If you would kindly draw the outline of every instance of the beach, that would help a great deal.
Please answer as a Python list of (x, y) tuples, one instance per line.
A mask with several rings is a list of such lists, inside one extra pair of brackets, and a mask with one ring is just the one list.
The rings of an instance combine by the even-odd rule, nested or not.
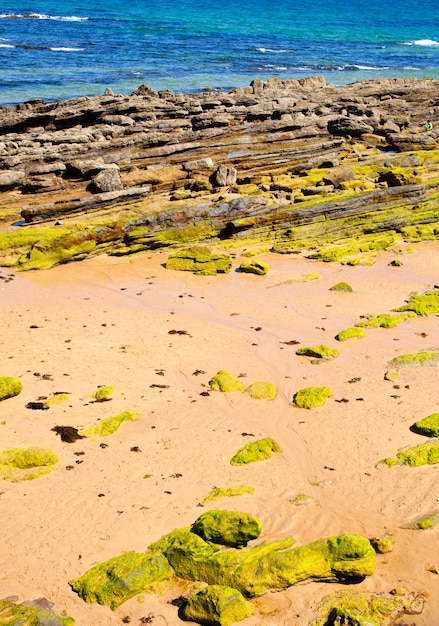
[[(432, 241), (380, 251), (374, 264), (351, 266), (307, 260), (302, 254), (258, 256), (271, 266), (265, 277), (238, 272), (243, 250), (233, 253), (233, 270), (225, 275), (201, 276), (165, 269), (166, 251), (113, 258), (104, 255), (42, 271), (17, 272), (1, 269), (2, 375), (17, 377), (24, 387), (21, 393), (0, 403), (2, 449), (37, 445), (51, 450), (60, 458), (50, 473), (30, 481), (1, 483), (3, 564), (0, 580), (0, 597), (15, 596), (21, 601), (47, 597), (56, 612), (71, 616), (79, 626), (147, 623), (174, 625), (181, 623), (174, 600), (190, 593), (190, 583), (163, 586), (162, 593), (139, 594), (112, 611), (106, 606), (85, 603), (67, 584), (97, 564), (129, 550), (144, 552), (150, 544), (177, 528), (189, 526), (207, 509), (224, 509), (251, 513), (262, 521), (262, 535), (252, 543), (294, 536), (297, 546), (343, 533), (357, 533), (367, 538), (389, 536), (394, 539), (394, 551), (377, 555), (376, 573), (349, 589), (383, 593), (401, 587), (426, 597), (423, 613), (405, 618), (416, 626), (434, 626), (438, 617), (437, 576), (430, 566), (439, 567), (438, 529), (406, 530), (400, 526), (439, 508), (437, 490), (437, 465), (416, 466), (379, 464), (405, 447), (421, 444), (427, 439), (409, 430), (412, 423), (438, 411), (437, 367), (402, 367), (394, 380), (385, 380), (392, 359), (398, 355), (439, 349), (438, 315), (414, 317), (393, 328), (367, 328), (365, 337), (339, 343), (334, 336), (372, 314), (388, 313), (403, 304), (411, 292), (425, 293), (439, 281), (439, 243)], [(254, 598), (255, 613), (242, 624), (307, 626), (324, 596), (345, 587), (337, 583), (313, 582)], [(277, 387), (275, 400), (255, 400), (245, 393), (212, 391), (208, 383), (219, 370), (227, 370), (246, 384), (267, 380)], [(52, 428), (63, 425), (81, 429), (129, 409), (137, 415), (108, 437), (91, 436), (67, 444)], [(282, 451), (263, 461), (236, 468), (229, 461), (241, 446), (266, 436), (277, 440)], [(292, 397), (301, 388), (326, 385), (333, 391), (324, 406), (309, 410), (293, 406)], [(253, 486), (255, 492), (202, 504), (213, 488), (243, 485)], [(325, 344), (341, 352), (336, 359), (319, 359), (295, 355), (298, 347)], [(59, 393), (68, 393), (68, 400), (43, 411), (34, 406)], [(115, 387), (110, 400), (98, 403), (90, 395), (103, 384)], [(345, 280), (353, 292), (334, 291), (329, 288)], [(297, 506), (293, 500), (300, 494), (311, 496), (307, 505)], [(388, 265), (397, 258), (401, 266)]]

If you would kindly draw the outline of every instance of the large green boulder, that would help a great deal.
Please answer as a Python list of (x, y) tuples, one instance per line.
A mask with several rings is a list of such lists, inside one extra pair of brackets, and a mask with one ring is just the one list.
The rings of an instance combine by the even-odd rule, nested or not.
[(229, 273), (232, 267), (232, 259), (229, 255), (214, 253), (207, 247), (201, 246), (194, 246), (170, 255), (166, 263), (166, 268), (171, 269), (185, 271), (190, 271), (196, 274), (207, 275), (215, 275), (218, 273)]
[(133, 552), (128, 552), (97, 565), (80, 577), (69, 581), (70, 586), (83, 600), (109, 606), (113, 610), (132, 597), (137, 594), (146, 591), (151, 584), (164, 580), (172, 575), (172, 570), (166, 558), (161, 554), (155, 554), (148, 551), (144, 554)]
[(434, 464), (439, 463), (439, 440), (433, 440), (435, 441), (425, 443), (420, 445), (402, 450), (396, 454), (399, 461), (402, 463), (413, 467), (428, 464)]
[(439, 437), (439, 413), (436, 413), (416, 422), (411, 426), (411, 430), (419, 434), (424, 435), (430, 437)]
[(240, 271), (246, 273), (252, 273), (258, 275), (263, 275), (267, 274), (270, 268), (268, 264), (258, 260), (254, 259), (248, 259), (241, 262), (239, 269)]
[(312, 387), (304, 388), (296, 392), (296, 393), (293, 397), (293, 404), (300, 408), (313, 409), (324, 405), (328, 397), (332, 396), (332, 390), (328, 387), (325, 386), (321, 387)]
[(209, 585), (192, 597), (182, 610), (182, 615), (183, 619), (207, 626), (230, 626), (235, 623), (243, 620), (252, 615), (254, 611), (253, 605), (247, 600), (243, 596), (239, 591), (230, 587), (218, 585)]
[(224, 370), (220, 370), (209, 382), (211, 389), (223, 392), (243, 391), (245, 387), (244, 383), (236, 377)]
[(247, 545), (248, 541), (255, 539), (260, 535), (262, 528), (260, 520), (249, 513), (223, 510), (211, 510), (201, 515), (194, 523), (191, 528), (191, 531), (206, 541), (216, 544), (224, 545), (237, 548)]
[(235, 465), (241, 465), (264, 460), (270, 457), (272, 453), (281, 452), (281, 449), (278, 443), (272, 438), (264, 438), (247, 444), (237, 451), (230, 461), (230, 464)]
[(12, 377), (6, 376), (4, 377), (0, 377), (0, 401), (16, 396), (21, 393), (22, 389), (22, 384), (19, 379)]
[(17, 603), (12, 596), (4, 599), (0, 599), (0, 626), (74, 626), (75, 622), (72, 618), (55, 614), (52, 610), (53, 604), (44, 598), (32, 601), (26, 601), (21, 603)]

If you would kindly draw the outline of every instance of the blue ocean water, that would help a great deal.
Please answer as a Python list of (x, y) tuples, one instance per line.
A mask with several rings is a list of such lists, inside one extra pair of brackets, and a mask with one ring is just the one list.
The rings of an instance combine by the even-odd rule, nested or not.
[(254, 0), (213, 2), (209, 0), (95, 0), (0, 0), (0, 104), (18, 103), (34, 98), (48, 100), (103, 93), (108, 86), (116, 93), (130, 94), (139, 85), (145, 83), (158, 90), (193, 91), (209, 88), (231, 88), (248, 84), (255, 78), (300, 78), (322, 74), (328, 82), (342, 84), (373, 78), (414, 76), (439, 78), (439, 0)]

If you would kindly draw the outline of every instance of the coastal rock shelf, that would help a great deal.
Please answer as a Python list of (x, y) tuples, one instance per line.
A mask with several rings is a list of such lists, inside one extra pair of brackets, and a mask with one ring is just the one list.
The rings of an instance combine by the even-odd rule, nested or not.
[[(392, 245), (397, 239), (415, 240), (436, 238), (438, 230), (439, 130), (435, 128), (439, 115), (439, 80), (406, 78), (359, 82), (344, 86), (328, 85), (322, 77), (298, 80), (254, 80), (251, 85), (226, 92), (218, 90), (187, 94), (153, 90), (144, 84), (129, 96), (115, 95), (108, 89), (104, 95), (52, 102), (37, 100), (0, 108), (0, 259), (0, 265), (24, 269), (47, 267), (105, 252), (118, 255), (169, 246), (208, 241), (228, 247), (236, 240), (245, 246), (262, 240), (279, 253), (315, 248), (323, 260), (339, 260)], [(327, 245), (337, 245), (337, 251), (326, 252)]]

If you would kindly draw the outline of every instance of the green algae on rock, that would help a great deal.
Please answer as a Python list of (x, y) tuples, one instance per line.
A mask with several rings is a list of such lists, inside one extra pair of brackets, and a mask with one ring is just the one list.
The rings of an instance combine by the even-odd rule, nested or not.
[(307, 356), (317, 358), (325, 359), (329, 359), (338, 357), (340, 353), (338, 349), (333, 349), (323, 344), (312, 347), (301, 347), (296, 350), (296, 355)]
[(270, 269), (268, 264), (264, 262), (253, 259), (243, 260), (239, 267), (239, 270), (244, 273), (252, 273), (258, 275), (263, 275), (267, 274)]
[(249, 394), (251, 398), (256, 399), (268, 400), (272, 400), (276, 398), (277, 392), (276, 386), (272, 383), (268, 382), (255, 382), (245, 389), (245, 392)]
[(414, 467), (429, 464), (434, 464), (439, 463), (439, 439), (427, 442), (414, 447), (412, 447), (399, 451), (396, 455), (400, 463)]
[(406, 529), (421, 530), (427, 530), (433, 528), (439, 524), (439, 509), (438, 509), (426, 514), (417, 517), (411, 521), (401, 525), (400, 528)]
[(389, 362), (389, 366), (397, 368), (404, 367), (429, 366), (439, 366), (439, 352), (435, 351), (424, 351), (419, 353), (409, 354), (404, 354), (394, 358)]
[(273, 438), (264, 438), (250, 443), (239, 449), (230, 461), (230, 465), (242, 465), (254, 462), (266, 460), (268, 458), (274, 453), (282, 452), (280, 446)]
[(173, 572), (166, 558), (161, 554), (155, 554), (148, 552), (144, 554), (131, 551), (112, 558), (107, 561), (97, 565), (89, 570), (82, 576), (68, 582), (70, 586), (85, 602), (92, 602), (108, 606), (113, 610), (132, 597), (147, 590), (154, 583), (159, 582), (171, 577)]
[(225, 497), (233, 497), (242, 495), (247, 494), (254, 494), (255, 488), (251, 486), (247, 485), (240, 485), (235, 487), (214, 487), (208, 495), (203, 501), (203, 504)]
[(49, 450), (37, 447), (30, 447), (28, 448), (19, 448), (7, 449), (0, 451), (0, 478), (14, 482), (18, 482), (24, 480), (32, 480), (50, 472), (52, 468), (51, 466), (58, 462), (58, 458), (56, 454)]
[(228, 372), (224, 370), (219, 370), (217, 374), (209, 381), (209, 385), (213, 391), (214, 390), (224, 392), (244, 391), (245, 386), (243, 382)]
[(109, 436), (115, 432), (124, 421), (133, 421), (136, 417), (136, 412), (132, 410), (127, 410), (117, 415), (108, 417), (103, 419), (94, 425), (82, 430), (78, 431), (80, 435), (87, 437), (92, 435)]
[(439, 413), (435, 413), (418, 421), (413, 424), (410, 428), (413, 432), (430, 437), (439, 437)]
[(389, 593), (375, 593), (346, 590), (339, 591), (324, 597), (317, 609), (319, 616), (311, 622), (309, 626), (326, 626), (340, 624), (349, 624), (357, 626), (390, 626), (394, 624), (396, 619), (405, 614), (413, 615), (422, 613), (425, 600), (422, 595), (412, 592), (408, 592), (404, 589), (400, 591), (394, 590)]
[(333, 291), (352, 292), (353, 290), (351, 286), (346, 282), (343, 282), (343, 281), (336, 284), (329, 288), (329, 290)]
[(13, 377), (6, 376), (4, 377), (0, 377), (0, 401), (10, 398), (14, 397), (20, 394), (22, 390), (22, 384), (20, 380)]
[(439, 313), (439, 289), (435, 289), (424, 293), (415, 293), (411, 294), (404, 305), (393, 310), (401, 312), (409, 311), (414, 313), (419, 316), (424, 316)]
[(61, 404), (65, 402), (70, 398), (70, 394), (60, 392), (62, 393), (56, 393), (52, 396), (43, 402), (44, 408), (48, 409), (54, 406)]
[(213, 253), (208, 247), (200, 246), (193, 246), (170, 255), (166, 264), (166, 269), (171, 269), (185, 271), (190, 271), (196, 274), (209, 275), (215, 275), (218, 273), (227, 273), (231, 271), (232, 265), (232, 260), (230, 256), (225, 254)]
[(98, 402), (102, 402), (110, 399), (110, 397), (114, 392), (114, 388), (111, 386), (100, 386), (96, 391), (91, 394), (91, 397), (95, 399)]
[(191, 532), (199, 536), (207, 542), (237, 548), (239, 548), (247, 545), (248, 541), (255, 539), (260, 535), (262, 529), (262, 525), (259, 519), (254, 516), (244, 512), (239, 512), (223, 510), (210, 510), (199, 517), (193, 524), (191, 528)]
[(25, 601), (18, 604), (14, 598), (0, 599), (0, 626), (74, 626), (75, 620), (68, 616), (55, 614), (52, 610), (53, 604), (44, 598), (32, 601)]
[(254, 612), (254, 606), (238, 591), (230, 587), (219, 585), (208, 585), (191, 598), (188, 603), (183, 606), (182, 611), (182, 615), (183, 619), (207, 626), (230, 626), (251, 616)]
[(347, 341), (353, 339), (361, 338), (365, 337), (366, 333), (364, 328), (356, 327), (351, 327), (342, 331), (341, 331), (336, 335), (335, 339), (339, 341)]
[(327, 398), (332, 396), (332, 390), (326, 386), (321, 387), (312, 387), (304, 388), (296, 392), (293, 397), (293, 404), (300, 408), (311, 409), (319, 407), (324, 405)]
[(394, 547), (394, 539), (387, 535), (383, 535), (385, 536), (381, 536), (375, 537), (370, 539), (371, 544), (376, 552), (379, 554), (383, 554), (388, 553), (393, 551)]
[(412, 317), (415, 317), (415, 313), (411, 312), (408, 312), (402, 315), (382, 314), (366, 316), (369, 318), (364, 321), (358, 322), (355, 326), (360, 328), (364, 327), (375, 328), (379, 327), (384, 328), (391, 328), (395, 327), (401, 323)]

